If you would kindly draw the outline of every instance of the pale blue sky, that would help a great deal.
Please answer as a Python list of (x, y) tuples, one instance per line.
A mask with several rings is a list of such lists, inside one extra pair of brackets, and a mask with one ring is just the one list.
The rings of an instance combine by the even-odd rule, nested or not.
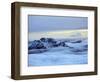
[(61, 16), (45, 16), (33, 15), (29, 15), (28, 18), (28, 24), (29, 28), (28, 26), (29, 32), (42, 32), (46, 31), (44, 32), (50, 31), (54, 31), (67, 30), (82, 29), (87, 29), (88, 27), (88, 18), (86, 17), (75, 17)]

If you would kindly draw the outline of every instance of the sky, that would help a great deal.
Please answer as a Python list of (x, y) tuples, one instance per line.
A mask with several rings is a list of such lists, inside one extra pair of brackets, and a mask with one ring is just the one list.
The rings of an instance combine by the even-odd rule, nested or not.
[(75, 17), (61, 16), (43, 16), (39, 15), (41, 16), (37, 15), (29, 15), (28, 18), (28, 31), (31, 32), (45, 32), (54, 31), (69, 30), (74, 30), (83, 29), (87, 29), (88, 25), (88, 18), (86, 17)]
[(85, 29), (81, 29), (83, 30), (77, 30), (73, 31), (75, 30), (71, 30), (65, 31), (67, 30), (63, 31), (58, 31), (44, 32), (30, 32), (28, 36), (30, 37), (28, 37), (29, 41), (38, 40), (43, 37), (48, 38), (60, 39), (71, 38), (87, 38), (88, 31)]

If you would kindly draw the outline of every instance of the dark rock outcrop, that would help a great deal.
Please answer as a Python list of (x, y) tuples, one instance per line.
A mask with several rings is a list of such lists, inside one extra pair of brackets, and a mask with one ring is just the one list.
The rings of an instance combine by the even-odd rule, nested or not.
[(63, 47), (68, 47), (70, 46), (66, 45), (64, 41), (63, 42), (61, 41), (56, 41), (55, 39), (51, 38), (42, 38), (39, 40), (35, 40), (32, 42), (31, 43), (28, 48), (29, 50), (32, 49), (45, 49), (49, 47), (49, 48), (62, 46)]
[(31, 49), (46, 49), (46, 48), (43, 43), (39, 40), (34, 40), (30, 46), (28, 47), (29, 51)]
[(40, 41), (45, 42), (53, 42), (56, 41), (52, 38), (41, 38)]
[(77, 41), (70, 42), (73, 43), (81, 43), (82, 41), (81, 40), (77, 40)]
[(84, 45), (85, 48), (88, 48), (88, 45)]

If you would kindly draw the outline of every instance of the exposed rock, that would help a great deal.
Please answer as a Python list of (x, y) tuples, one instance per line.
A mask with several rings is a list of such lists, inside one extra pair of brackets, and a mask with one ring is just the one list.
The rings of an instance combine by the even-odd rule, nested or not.
[(73, 43), (81, 43), (82, 41), (81, 40), (77, 40), (77, 41), (70, 42)]
[(59, 45), (65, 47), (66, 46), (65, 42), (60, 42)]
[(52, 38), (41, 38), (40, 41), (45, 42), (53, 42), (56, 41)]
[(45, 42), (47, 40), (44, 38), (39, 39), (43, 42)]
[(84, 45), (85, 48), (88, 48), (88, 45)]
[(31, 46), (28, 47), (28, 49), (46, 49), (46, 48), (43, 43), (39, 40), (34, 40), (31, 45)]

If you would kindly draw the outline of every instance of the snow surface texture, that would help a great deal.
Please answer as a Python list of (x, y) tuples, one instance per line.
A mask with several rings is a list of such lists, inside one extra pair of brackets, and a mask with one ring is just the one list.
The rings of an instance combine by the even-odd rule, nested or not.
[(40, 40), (36, 40), (29, 42), (28, 51), (28, 66), (47, 66), (62, 65), (68, 65), (83, 64), (87, 64), (88, 62), (87, 54), (88, 52), (88, 47), (87, 38), (83, 39), (85, 38), (75, 39), (67, 39), (57, 40), (50, 38), (41, 38)]

